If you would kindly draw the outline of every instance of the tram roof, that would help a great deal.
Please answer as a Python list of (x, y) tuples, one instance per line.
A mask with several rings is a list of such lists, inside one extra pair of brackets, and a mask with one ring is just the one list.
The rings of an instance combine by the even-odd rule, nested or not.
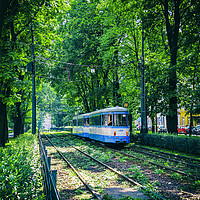
[(86, 117), (90, 115), (93, 115), (102, 113), (117, 112), (128, 112), (128, 109), (123, 107), (119, 107), (118, 106), (114, 107), (111, 107), (99, 110), (94, 111), (90, 113), (81, 114), (77, 116), (77, 115), (73, 117), (73, 119), (77, 119), (77, 117), (80, 118)]
[(78, 118), (81, 118), (89, 116), (89, 113), (87, 113), (83, 114), (77, 115), (73, 117), (73, 119), (77, 119), (77, 117), (78, 115)]
[(99, 110), (89, 113), (89, 115), (99, 114), (100, 113), (115, 112), (128, 112), (128, 109), (123, 107), (117, 107), (119, 106), (115, 107), (112, 107)]

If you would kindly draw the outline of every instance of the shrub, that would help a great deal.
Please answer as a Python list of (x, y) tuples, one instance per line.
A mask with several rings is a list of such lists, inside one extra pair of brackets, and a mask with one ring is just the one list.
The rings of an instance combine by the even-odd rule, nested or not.
[(143, 134), (138, 134), (137, 136), (137, 140), (135, 137), (135, 143), (144, 145), (149, 146), (171, 150), (173, 151), (173, 150), (186, 153), (199, 155), (200, 153), (200, 138), (191, 137), (193, 138), (191, 138), (183, 136), (168, 134), (149, 134), (141, 135)]
[(38, 146), (36, 141), (36, 137), (30, 134), (24, 134), (17, 138), (5, 148), (0, 148), (0, 199), (42, 199), (41, 187), (42, 187), (40, 178), (39, 167), (39, 159), (38, 154), (39, 156), (38, 150), (39, 152)]

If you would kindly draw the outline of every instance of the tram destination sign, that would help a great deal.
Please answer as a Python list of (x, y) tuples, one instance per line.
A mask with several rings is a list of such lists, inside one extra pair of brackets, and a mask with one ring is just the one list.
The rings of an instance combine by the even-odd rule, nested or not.
[(128, 102), (124, 102), (123, 105), (124, 108), (128, 108), (129, 105)]

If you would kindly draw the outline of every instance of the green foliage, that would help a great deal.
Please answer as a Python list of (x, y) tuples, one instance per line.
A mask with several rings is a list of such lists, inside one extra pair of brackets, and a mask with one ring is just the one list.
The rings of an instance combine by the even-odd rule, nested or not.
[(192, 186), (197, 190), (200, 189), (200, 180), (196, 180), (193, 184)]
[(187, 154), (190, 153), (190, 154), (199, 155), (200, 151), (200, 144), (199, 139), (198, 137), (194, 137), (190, 138), (185, 136), (180, 136), (168, 134), (147, 134), (143, 136), (141, 135), (137, 135), (135, 139), (138, 140), (139, 143), (143, 145), (156, 147), (170, 150), (174, 150), (179, 152), (183, 152)]
[(157, 174), (163, 174), (165, 172), (161, 169), (156, 169), (154, 173)]
[(182, 175), (178, 173), (174, 173), (171, 175), (171, 179), (172, 178), (176, 180), (181, 180), (182, 179)]
[(136, 165), (133, 165), (131, 169), (130, 167), (128, 170), (129, 172), (133, 172), (133, 174), (126, 173), (128, 174), (125, 175), (129, 176), (129, 177), (137, 180), (143, 184), (149, 183), (148, 182), (148, 177), (142, 173), (141, 167)]
[(40, 176), (39, 165), (38, 148), (36, 142), (36, 138), (32, 135), (26, 134), (21, 136), (15, 140), (5, 148), (0, 148), (0, 191), (1, 191), (0, 195), (0, 199), (43, 199), (41, 191), (41, 181)]
[[(200, 53), (199, 42), (199, 3), (195, 0), (190, 3), (186, 1), (177, 2), (173, 1), (161, 2), (145, 0), (135, 1), (123, 1), (103, 0), (99, 1), (71, 0), (67, 3), (63, 0), (56, 0), (44, 1), (34, 0), (30, 2), (8, 2), (3, 10), (5, 18), (0, 24), (0, 97), (4, 103), (9, 104), (9, 123), (20, 114), (16, 112), (16, 103), (21, 102), (20, 109), (26, 119), (24, 123), (29, 123), (30, 105), (31, 79), (25, 69), (26, 64), (31, 61), (31, 38), (30, 25), (33, 24), (35, 45), (36, 65), (36, 82), (38, 106), (38, 113), (44, 116), (47, 112), (54, 116), (53, 122), (57, 126), (68, 125), (74, 112), (89, 112), (98, 109), (117, 105), (122, 106), (124, 101), (129, 102), (129, 111), (136, 120), (140, 114), (140, 100), (141, 54), (142, 50), (141, 37), (142, 27), (144, 31), (144, 38), (145, 82), (147, 98), (147, 112), (154, 124), (156, 114), (161, 113), (167, 117), (168, 128), (170, 132), (176, 131), (177, 105), (184, 106), (190, 115), (196, 115), (200, 113), (199, 58)], [(48, 80), (52, 88), (45, 95)], [(91, 68), (95, 68), (95, 73), (91, 73)], [(132, 62), (126, 65), (119, 65)]]
[(54, 89), (54, 88), (51, 87), (49, 83), (41, 83), (40, 87), (38, 87), (37, 100), (37, 106), (39, 119), (37, 120), (40, 120), (40, 123), (43, 123), (45, 118), (47, 115), (48, 113), (51, 117), (51, 121), (52, 125), (56, 127), (67, 126), (71, 125), (71, 121), (74, 115), (75, 115), (75, 111), (76, 107), (74, 106), (69, 107), (69, 104), (66, 99), (65, 96), (61, 97), (61, 95), (57, 95)]

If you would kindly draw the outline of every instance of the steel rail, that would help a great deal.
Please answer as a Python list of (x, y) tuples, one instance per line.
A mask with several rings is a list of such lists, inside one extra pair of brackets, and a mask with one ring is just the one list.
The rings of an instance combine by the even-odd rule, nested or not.
[(149, 160), (145, 160), (147, 159), (140, 158), (136, 156), (131, 155), (127, 153), (122, 152), (111, 148), (107, 148), (110, 149), (114, 151), (130, 157), (132, 157), (136, 159), (141, 160), (145, 162), (147, 161), (148, 162), (152, 164), (153, 165), (155, 165), (161, 168), (162, 168), (178, 173), (183, 175), (188, 176), (195, 179), (199, 178), (199, 177), (192, 175), (189, 174), (182, 171), (178, 170), (165, 166), (158, 164)]
[(164, 166), (160, 164), (158, 164), (149, 160), (143, 159), (136, 156), (130, 155), (130, 154), (119, 151), (112, 148), (104, 147), (105, 148), (112, 150), (119, 153), (123, 154), (127, 156), (132, 157), (136, 159), (141, 160), (146, 162), (146, 161), (152, 164), (153, 165), (155, 165), (161, 168), (163, 168), (167, 170), (175, 172), (181, 174), (185, 176), (188, 176), (194, 179), (199, 179), (200, 177), (189, 174), (179, 170), (174, 169), (170, 167)]
[[(52, 184), (51, 188), (52, 187), (51, 191), (52, 190), (53, 190), (55, 195), (54, 197), (56, 197), (53, 199), (59, 200), (61, 199), (60, 195), (56, 187), (56, 185), (54, 181), (52, 180), (52, 176), (50, 172), (50, 170), (47, 166), (48, 161), (47, 160), (47, 156), (45, 154), (44, 145), (43, 145), (41, 136), (39, 133), (38, 137), (39, 143), (39, 149), (41, 158), (42, 166), (42, 170), (44, 174), (44, 180), (46, 176), (47, 179), (48, 174)], [(44, 181), (44, 188), (46, 184), (45, 183)], [(50, 189), (50, 186), (48, 186), (48, 189)], [(46, 191), (47, 193), (47, 189), (43, 189)], [(51, 194), (47, 194), (48, 197)]]
[(199, 168), (200, 168), (200, 165), (196, 165), (191, 163), (188, 163), (183, 161), (177, 160), (170, 158), (169, 158), (162, 156), (147, 152), (141, 151), (142, 150), (130, 149), (133, 151), (140, 152), (138, 153), (146, 154), (150, 156), (156, 157), (168, 160), (178, 163), (184, 164), (192, 167)]
[(102, 200), (102, 198), (97, 194), (96, 193), (92, 188), (84, 179), (81, 175), (73, 166), (66, 158), (62, 153), (63, 152), (60, 152), (50, 139), (44, 134), (43, 134), (51, 144), (56, 150), (62, 158), (73, 170), (77, 175), (79, 178), (83, 183), (89, 190), (93, 195), (93, 196), (99, 200)]
[(148, 148), (139, 146), (138, 145), (135, 145), (131, 147), (135, 147), (150, 151), (156, 152), (167, 155), (176, 157), (185, 159), (185, 160), (189, 159), (187, 160), (195, 161), (200, 163), (200, 159), (191, 158), (186, 156), (176, 155), (172, 153), (163, 152), (158, 150)]
[(131, 157), (135, 158), (136, 159), (141, 160), (146, 162), (146, 161), (152, 164), (153, 165), (155, 165), (161, 168), (163, 168), (167, 170), (175, 172), (181, 174), (185, 176), (188, 176), (195, 179), (199, 179), (200, 177), (192, 175), (189, 174), (179, 170), (174, 169), (170, 167), (164, 166), (156, 163), (149, 160), (143, 159), (136, 156), (130, 155), (130, 154), (119, 151), (112, 148), (104, 147), (106, 148), (114, 151), (125, 155)]
[(164, 166), (160, 164), (158, 164), (149, 160), (143, 159), (136, 156), (130, 155), (130, 154), (119, 151), (112, 148), (104, 147), (105, 148), (109, 149), (122, 154), (136, 159), (141, 160), (145, 162), (147, 161), (148, 162), (152, 164), (153, 165), (155, 165), (161, 168), (163, 168), (167, 170), (175, 172), (181, 174), (185, 176), (188, 176), (194, 179), (199, 179), (200, 177), (189, 174), (179, 170), (174, 169), (170, 167)]
[[(71, 145), (65, 141), (61, 138), (58, 138), (62, 140), (66, 143), (66, 144), (72, 147), (88, 157), (102, 165), (110, 170), (114, 172), (129, 182), (140, 187), (141, 188), (150, 193), (161, 199), (165, 200), (165, 198), (156, 193), (153, 193), (155, 192), (149, 190), (144, 186), (130, 178), (126, 176), (120, 172), (111, 167), (104, 163), (94, 158), (88, 154), (82, 151), (76, 147), (72, 145)], [(55, 136), (53, 137), (57, 137), (57, 138), (59, 137)]]

